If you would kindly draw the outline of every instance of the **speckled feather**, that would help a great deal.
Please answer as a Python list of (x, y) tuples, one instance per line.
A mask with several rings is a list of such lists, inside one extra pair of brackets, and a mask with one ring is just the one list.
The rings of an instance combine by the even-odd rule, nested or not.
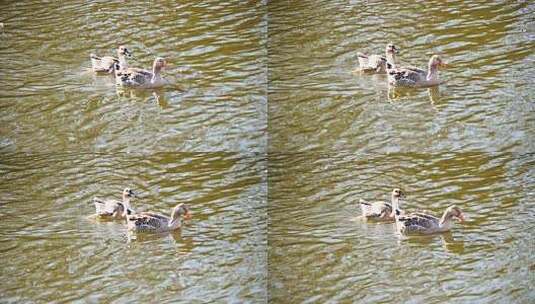
[(434, 216), (428, 214), (422, 213), (411, 213), (411, 214), (404, 216), (399, 217), (398, 220), (401, 226), (401, 232), (425, 232), (431, 229), (438, 227), (440, 222), (440, 219)]
[(149, 82), (153, 78), (153, 73), (149, 71), (141, 69), (135, 68), (130, 68), (117, 74), (120, 79), (121, 84), (125, 86), (142, 86)]
[(136, 231), (152, 231), (165, 230), (168, 226), (170, 220), (168, 217), (158, 214), (150, 212), (145, 212), (128, 217), (128, 226), (131, 228), (135, 228)]

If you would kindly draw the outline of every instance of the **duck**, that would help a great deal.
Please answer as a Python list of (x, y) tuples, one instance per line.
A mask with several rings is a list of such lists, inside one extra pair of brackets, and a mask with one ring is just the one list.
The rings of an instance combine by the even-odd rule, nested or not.
[(135, 213), (130, 204), (130, 199), (135, 197), (136, 199), (137, 197), (136, 193), (130, 188), (125, 188), (122, 195), (123, 201), (111, 200), (104, 200), (96, 197), (92, 199), (95, 207), (97, 216), (103, 218), (112, 218), (121, 219), (126, 218), (127, 215), (130, 215)]
[(391, 42), (386, 45), (385, 50), (385, 56), (377, 55), (376, 54), (370, 55), (363, 53), (357, 53), (359, 65), (358, 71), (370, 73), (385, 74), (387, 71), (387, 62), (394, 66), (396, 65), (396, 55), (401, 50)]
[(187, 220), (191, 219), (191, 213), (188, 205), (181, 203), (172, 208), (171, 216), (169, 217), (159, 214), (150, 212), (144, 212), (127, 216), (127, 227), (129, 231), (138, 232), (162, 232), (171, 231), (180, 228), (182, 224), (182, 218)]
[(453, 219), (458, 219), (461, 223), (465, 221), (465, 217), (460, 208), (455, 205), (450, 205), (444, 212), (441, 219), (426, 213), (419, 212), (402, 215), (399, 210), (396, 209), (396, 214), (395, 219), (396, 225), (396, 229), (399, 233), (404, 235), (411, 234), (426, 234), (441, 233), (449, 231), (451, 228)]
[(166, 61), (163, 57), (158, 57), (154, 60), (152, 72), (143, 69), (135, 68), (130, 68), (118, 70), (116, 72), (116, 82), (119, 86), (137, 88), (156, 88), (161, 87), (167, 84), (167, 81), (161, 77), (160, 73), (166, 65)]
[(395, 219), (395, 214), (394, 210), (392, 206), (395, 205), (399, 206), (399, 200), (405, 198), (405, 193), (400, 189), (396, 188), (392, 190), (391, 199), (392, 204), (384, 201), (368, 202), (362, 199), (361, 198), (359, 202), (362, 213), (363, 218), (370, 220), (388, 222), (393, 222)]
[(439, 78), (439, 69), (444, 68), (448, 66), (441, 58), (439, 55), (432, 55), (428, 63), (428, 71), (414, 67), (399, 67), (395, 64), (387, 63), (387, 76), (389, 85), (405, 87), (427, 87), (439, 85), (443, 82)]
[(132, 53), (128, 49), (126, 46), (121, 45), (117, 49), (117, 54), (118, 58), (116, 58), (109, 56), (100, 57), (92, 53), (90, 55), (91, 62), (92, 66), (92, 70), (97, 73), (105, 73), (112, 74), (115, 70), (120, 69), (127, 69), (128, 67), (126, 56), (131, 57)]

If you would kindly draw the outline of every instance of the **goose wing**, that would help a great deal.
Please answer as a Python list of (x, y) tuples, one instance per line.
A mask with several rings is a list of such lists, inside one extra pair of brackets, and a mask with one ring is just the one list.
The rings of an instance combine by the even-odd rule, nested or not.
[(368, 218), (384, 218), (389, 216), (392, 212), (392, 207), (390, 203), (381, 201), (373, 202), (368, 202), (364, 200), (361, 199), (359, 203), (360, 203), (361, 208), (363, 216), (367, 217)]
[(376, 55), (369, 55), (362, 53), (357, 53), (358, 63), (359, 61), (359, 66), (361, 70), (377, 70), (385, 66), (387, 60), (384, 56)]
[(94, 54), (90, 54), (91, 63), (92, 65), (92, 69), (96, 72), (104, 72), (109, 73), (114, 69), (114, 65), (119, 62), (119, 60), (115, 58), (110, 56), (106, 56), (100, 57)]
[(100, 216), (111, 216), (119, 213), (123, 213), (124, 207), (123, 203), (115, 200), (103, 200), (98, 198), (94, 198), (93, 201), (94, 204), (96, 209), (96, 214)]
[(408, 231), (413, 232), (425, 232), (433, 229), (439, 226), (439, 219), (431, 215), (423, 213), (411, 213), (411, 214), (399, 217), (398, 220)]
[(144, 212), (142, 213), (133, 215), (128, 217), (128, 221), (133, 225), (139, 230), (156, 230), (164, 228), (167, 226), (169, 219), (165, 216), (158, 214), (150, 212)]
[(422, 81), (426, 75), (424, 70), (418, 69), (417, 70), (409, 68), (396, 68), (388, 71), (388, 76), (391, 83), (395, 83), (407, 85), (415, 85)]
[(132, 68), (127, 69), (127, 70), (119, 72), (117, 76), (119, 80), (123, 85), (132, 86), (142, 86), (149, 82), (153, 78), (153, 73), (144, 69)]

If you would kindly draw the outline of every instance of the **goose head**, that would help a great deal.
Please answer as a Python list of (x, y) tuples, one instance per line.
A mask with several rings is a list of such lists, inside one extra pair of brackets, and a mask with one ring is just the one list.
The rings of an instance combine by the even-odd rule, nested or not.
[(191, 213), (188, 205), (182, 203), (177, 205), (173, 208), (171, 215), (171, 221), (173, 222), (179, 219), (183, 218), (187, 220), (191, 219)]
[(117, 48), (117, 53), (119, 57), (124, 56), (128, 57), (132, 57), (132, 53), (125, 47), (127, 46), (121, 45)]
[(129, 188), (125, 188), (123, 191), (123, 198), (126, 199), (132, 198), (135, 197), (137, 198), (138, 197), (136, 193), (131, 189)]
[(385, 50), (387, 54), (398, 54), (400, 50), (399, 48), (395, 46), (392, 42), (391, 42), (386, 45), (386, 49)]
[(395, 214), (399, 216), (399, 201), (400, 199), (404, 199), (406, 197), (404, 192), (400, 189), (398, 188), (394, 188), (392, 191), (392, 195), (391, 199), (392, 207), (394, 210)]
[(398, 188), (394, 188), (392, 192), (392, 198), (399, 199), (404, 199), (406, 196), (404, 192), (400, 189)]
[(159, 71), (163, 69), (166, 65), (166, 61), (165, 59), (161, 57), (157, 57), (154, 61), (153, 67), (155, 71)]
[(446, 217), (447, 218), (452, 219), (450, 218), (455, 218), (459, 220), (461, 223), (465, 221), (465, 218), (463, 213), (460, 208), (454, 205), (453, 205), (449, 207), (448, 207), (445, 213)]
[(434, 55), (430, 58), (429, 63), (429, 68), (430, 70), (440, 68), (444, 68), (448, 67), (448, 64), (447, 64), (443, 61), (439, 55)]

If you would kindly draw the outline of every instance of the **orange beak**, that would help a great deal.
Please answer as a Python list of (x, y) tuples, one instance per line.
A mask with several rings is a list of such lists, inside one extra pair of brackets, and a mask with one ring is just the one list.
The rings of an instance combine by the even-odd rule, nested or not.
[(439, 66), (443, 68), (446, 68), (450, 66), (450, 65), (444, 62), (441, 62)]
[(465, 218), (463, 213), (459, 214), (458, 218), (460, 223), (463, 223), (465, 220)]

